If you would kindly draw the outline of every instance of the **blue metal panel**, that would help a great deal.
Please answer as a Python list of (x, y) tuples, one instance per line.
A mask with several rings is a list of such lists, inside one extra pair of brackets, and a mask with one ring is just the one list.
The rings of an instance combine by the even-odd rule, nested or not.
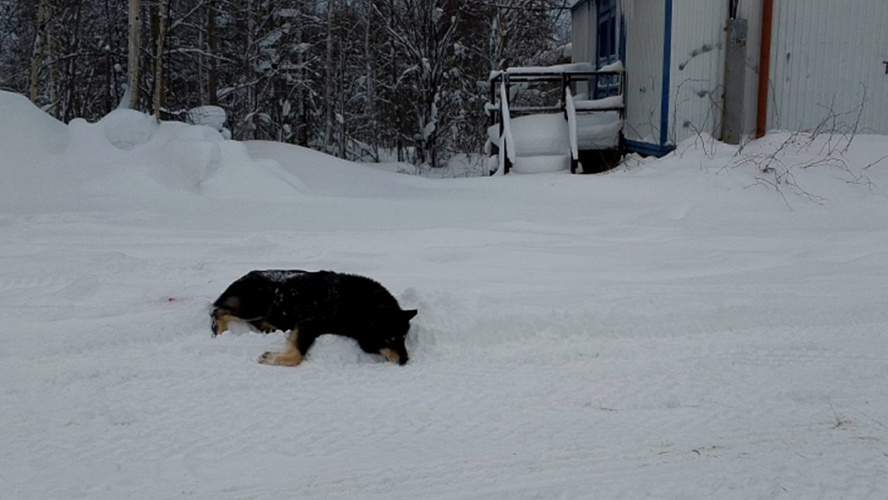
[(630, 152), (638, 153), (645, 156), (650, 156), (661, 157), (675, 150), (675, 145), (660, 145), (639, 141), (625, 140), (626, 150)]
[(578, 8), (584, 4), (588, 3), (592, 0), (576, 0), (569, 6), (571, 11), (572, 11)]
[(663, 50), (662, 88), (660, 126), (660, 145), (665, 146), (668, 140), (669, 108), (669, 103), (671, 67), (671, 58), (673, 19), (673, 0), (665, 0), (665, 18)]
[[(599, 69), (618, 60), (621, 54), (617, 45), (616, 31), (617, 27), (617, 0), (598, 0), (597, 9), (596, 51), (595, 56), (596, 67)], [(620, 90), (620, 79), (615, 77), (600, 77), (595, 79), (595, 98), (599, 99), (618, 94)]]

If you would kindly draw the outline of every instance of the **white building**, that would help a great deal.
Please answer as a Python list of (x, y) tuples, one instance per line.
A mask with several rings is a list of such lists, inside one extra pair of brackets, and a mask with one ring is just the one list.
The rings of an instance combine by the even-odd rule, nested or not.
[[(720, 138), (723, 134), (749, 135), (773, 129), (806, 130), (888, 134), (888, 0), (572, 0), (572, 56), (574, 62), (590, 62), (599, 67), (618, 58), (624, 61), (627, 77), (625, 92), (626, 118), (624, 133), (629, 149), (652, 154), (662, 154), (672, 149), (677, 142), (704, 132)], [(760, 68), (766, 69), (767, 79), (759, 79)], [(760, 88), (768, 95), (759, 100)]]

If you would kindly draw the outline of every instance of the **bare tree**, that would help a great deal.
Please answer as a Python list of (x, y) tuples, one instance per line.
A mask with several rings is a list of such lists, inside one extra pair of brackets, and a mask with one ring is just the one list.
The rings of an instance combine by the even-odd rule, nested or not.
[(45, 45), (47, 26), (47, 0), (39, 0), (37, 11), (36, 25), (36, 29), (30, 64), (29, 95), (30, 100), (36, 104), (38, 103), (39, 95), (39, 82), (40, 68), (43, 61), (44, 53), (46, 49)]
[(141, 40), (141, 4), (140, 0), (129, 0), (128, 23), (129, 28), (128, 33), (128, 53), (127, 76), (127, 83), (130, 94), (130, 100), (129, 104), (130, 108), (135, 109), (138, 107), (140, 88), (140, 68), (139, 64), (140, 60)]
[(414, 82), (417, 98), (413, 107), (416, 130), (414, 137), (414, 147), (415, 161), (419, 164), (426, 164), (436, 167), (441, 165), (438, 139), (443, 123), (441, 119), (443, 84), (453, 56), (453, 42), (459, 22), (461, 7), (459, 0), (387, 0), (380, 3), (388, 32), (404, 56), (407, 66), (402, 76)]

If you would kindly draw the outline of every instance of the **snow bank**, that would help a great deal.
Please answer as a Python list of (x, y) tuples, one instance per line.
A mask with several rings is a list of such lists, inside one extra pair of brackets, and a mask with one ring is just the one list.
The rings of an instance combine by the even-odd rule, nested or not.
[[(888, 265), (888, 142), (882, 137), (814, 137), (777, 132), (739, 148), (701, 136), (662, 159), (631, 159), (624, 166), (598, 176), (543, 175), (441, 180), (396, 176), (281, 143), (229, 143), (209, 129), (152, 122), (129, 112), (66, 127), (38, 113), (20, 98), (0, 95), (0, 496), (44, 500), (90, 499), (425, 498), (721, 498), (887, 498), (885, 445)], [(283, 333), (261, 335), (246, 328), (212, 339), (208, 305), (233, 280), (254, 268), (332, 269), (369, 275), (384, 284), (406, 308), (420, 309), (407, 340), (412, 362), (402, 368), (362, 352), (350, 340), (323, 336), (296, 370), (258, 365), (257, 355), (283, 346)], [(279, 198), (261, 196), (278, 186)]]
[(6, 179), (17, 174), (16, 169), (12, 169), (12, 165), (33, 165), (41, 163), (45, 157), (61, 153), (67, 147), (69, 140), (65, 125), (40, 110), (23, 96), (0, 90), (0, 149), (3, 153), (0, 163), (0, 174)]
[[(83, 201), (84, 192), (97, 196), (136, 196), (140, 198), (163, 197), (165, 192), (186, 193), (208, 197), (231, 198), (291, 199), (299, 193), (299, 180), (284, 172), (275, 161), (255, 161), (250, 157), (244, 144), (227, 140), (216, 130), (210, 127), (173, 122), (158, 122), (150, 115), (127, 109), (115, 110), (94, 124), (77, 118), (67, 126), (44, 114), (21, 96), (0, 91), (0, 150), (8, 152), (2, 163), (3, 185), (0, 189), (16, 204), (32, 204), (51, 199), (53, 204)], [(47, 196), (21, 195), (42, 190)]]
[(7, 205), (17, 207), (27, 204), (36, 199), (43, 200), (52, 199), (64, 195), (65, 190), (63, 177), (65, 164), (63, 154), (69, 146), (70, 138), (66, 126), (40, 110), (24, 97), (16, 94), (0, 91), (0, 205)]

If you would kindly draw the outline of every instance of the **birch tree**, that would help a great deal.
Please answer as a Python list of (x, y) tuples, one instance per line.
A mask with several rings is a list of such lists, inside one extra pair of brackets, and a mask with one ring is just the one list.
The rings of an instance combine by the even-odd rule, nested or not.
[(154, 116), (160, 120), (164, 104), (164, 57), (167, 32), (167, 24), (169, 5), (169, 0), (160, 0), (156, 6), (155, 17), (156, 29), (155, 34), (155, 66), (153, 87), (153, 99), (152, 97)]

